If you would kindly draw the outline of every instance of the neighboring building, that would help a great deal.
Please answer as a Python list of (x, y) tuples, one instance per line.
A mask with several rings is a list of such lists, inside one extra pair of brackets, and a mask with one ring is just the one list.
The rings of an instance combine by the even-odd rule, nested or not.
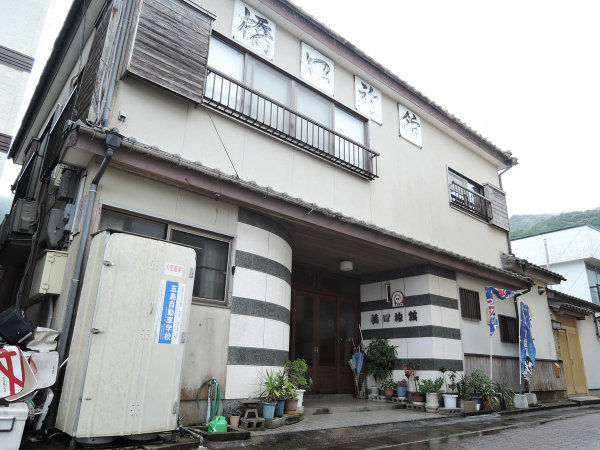
[(558, 357), (564, 362), (564, 368), (568, 394), (583, 394), (600, 395), (600, 306), (577, 298), (558, 291), (548, 290), (547, 292), (555, 336), (556, 336)]
[(564, 276), (566, 281), (552, 288), (568, 295), (589, 301), (600, 306), (600, 231), (588, 225), (582, 225), (561, 230), (518, 239), (511, 242), (513, 252), (518, 256), (545, 267)]
[(29, 75), (33, 67), (34, 57), (39, 41), (50, 2), (46, 0), (33, 0), (25, 2), (16, 2), (9, 0), (0, 0), (0, 9), (3, 13), (2, 27), (0, 27), (0, 175), (1, 175), (16, 123), (16, 119), (22, 102)]
[[(313, 393), (353, 393), (353, 380), (347, 362), (360, 339), (388, 338), (399, 350), (394, 378), (400, 379), (402, 364), (412, 359), (420, 363), (422, 378), (436, 377), (442, 365), (462, 370), (490, 352), (475, 341), (487, 342), (484, 320), (475, 325), (461, 320), (460, 294), (464, 289), (482, 294), (486, 285), (516, 290), (528, 289), (534, 282), (527, 276), (504, 269), (500, 254), (508, 253), (508, 216), (498, 173), (513, 166), (515, 160), (288, 1), (204, 1), (201, 8), (186, 0), (117, 0), (74, 3), (9, 155), (23, 166), (13, 207), (37, 212), (30, 220), (21, 216), (19, 233), (6, 234), (0, 246), (0, 265), (19, 259), (16, 269), (25, 276), (20, 287), (2, 279), (2, 298), (25, 307), (29, 318), (62, 331), (61, 344), (65, 348), (79, 297), (76, 282), (78, 249), (98, 230), (120, 230), (193, 247), (197, 258), (180, 407), (189, 422), (199, 422), (195, 395), (203, 381), (214, 375), (222, 383), (226, 409), (236, 405), (239, 399), (258, 394), (261, 371), (281, 368), (287, 357), (307, 359), (314, 381)], [(61, 286), (29, 294), (48, 249), (65, 252), (66, 262)], [(516, 346), (497, 346), (502, 356), (516, 358)], [(560, 280), (556, 274), (539, 269), (543, 282)], [(548, 349), (543, 358), (556, 361), (555, 351)], [(124, 139), (113, 144), (115, 126)], [(116, 331), (105, 327), (101, 335), (107, 339)]]

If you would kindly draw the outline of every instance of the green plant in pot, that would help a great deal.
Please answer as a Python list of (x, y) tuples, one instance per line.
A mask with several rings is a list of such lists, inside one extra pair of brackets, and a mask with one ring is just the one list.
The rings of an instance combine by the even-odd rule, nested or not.
[(407, 391), (408, 381), (407, 379), (403, 379), (396, 382), (397, 396), (400, 397), (405, 398), (407, 395)]
[(484, 400), (489, 403), (490, 406), (493, 406), (495, 399), (494, 394), (495, 394), (493, 382), (489, 376), (481, 369), (477, 369), (468, 376), (466, 383), (466, 389), (469, 394), (471, 394), (471, 400), (476, 402), (481, 406)]
[(276, 375), (276, 379), (278, 386), (279, 392), (279, 396), (277, 399), (277, 404), (275, 410), (275, 414), (274, 412), (275, 417), (283, 417), (284, 413), (284, 409), (285, 401), (287, 397), (285, 390), (287, 380), (284, 374), (279, 371)]
[(372, 375), (376, 382), (378, 383), (391, 377), (395, 364), (397, 354), (396, 350), (396, 346), (389, 344), (388, 339), (375, 339), (370, 343), (366, 349), (367, 368), (367, 372)]
[(293, 361), (289, 360), (285, 361), (284, 371), (289, 381), (296, 386), (296, 392), (298, 400), (297, 408), (301, 408), (303, 404), (303, 396), (306, 390), (308, 390), (313, 386), (313, 382), (308, 372), (308, 367), (306, 361), (303, 359), (299, 358)]
[(292, 414), (296, 413), (298, 401), (296, 391), (296, 386), (288, 380), (285, 381), (282, 391), (285, 398), (285, 414)]
[(426, 395), (426, 403), (428, 406), (432, 406), (439, 407), (439, 395), (442, 391), (442, 387), (444, 384), (444, 377), (439, 377), (434, 380), (430, 379), (425, 379), (420, 385), (420, 392)]
[(499, 382), (495, 382), (494, 385), (495, 394), (496, 398), (500, 401), (501, 409), (507, 409), (513, 406), (514, 402), (514, 391), (504, 384)]
[(281, 379), (278, 372), (266, 370), (263, 375), (261, 382), (262, 390), (260, 395), (264, 398), (263, 403), (263, 417), (266, 419), (272, 419), (274, 416), (277, 400), (283, 396), (281, 381)]
[(442, 373), (442, 377), (444, 380), (444, 384), (445, 388), (442, 395), (444, 402), (444, 408), (456, 408), (458, 396), (455, 392), (458, 386), (457, 379), (457, 371), (453, 368), (446, 368), (445, 366), (441, 366), (438, 370)]
[(386, 397), (390, 398), (393, 396), (394, 390), (396, 387), (396, 383), (390, 378), (391, 379), (387, 379), (380, 383), (380, 388), (384, 389), (385, 395)]

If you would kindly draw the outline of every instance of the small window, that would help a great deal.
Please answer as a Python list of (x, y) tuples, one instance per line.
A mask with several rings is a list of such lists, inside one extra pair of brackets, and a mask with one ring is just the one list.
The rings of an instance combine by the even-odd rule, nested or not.
[(481, 320), (481, 313), (480, 308), (479, 293), (476, 291), (468, 290), (463, 288), (459, 288), (459, 292), (461, 309), (461, 316), (465, 318), (477, 320)]
[(588, 278), (589, 285), (591, 298), (592, 302), (596, 304), (600, 304), (600, 268), (586, 264), (586, 270)]
[(512, 317), (503, 315), (498, 315), (500, 332), (501, 342), (512, 343), (518, 343), (518, 322), (517, 318)]
[(225, 297), (225, 293), (229, 252), (229, 246), (228, 242), (221, 241), (203, 236), (178, 230), (172, 230), (171, 237), (171, 241), (184, 244), (193, 247), (196, 252), (196, 271), (193, 290), (193, 297), (204, 299), (224, 301)]
[(202, 235), (197, 233), (176, 229), (168, 224), (110, 210), (103, 209), (99, 229), (119, 230), (153, 238), (164, 239), (192, 247), (196, 253), (196, 269), (192, 294), (195, 299), (225, 302), (227, 289), (227, 276), (229, 264), (230, 248), (229, 241), (225, 239), (219, 239)]
[(167, 225), (163, 223), (153, 221), (134, 216), (123, 214), (108, 210), (103, 210), (99, 229), (119, 230), (141, 235), (161, 239), (165, 239), (166, 235)]

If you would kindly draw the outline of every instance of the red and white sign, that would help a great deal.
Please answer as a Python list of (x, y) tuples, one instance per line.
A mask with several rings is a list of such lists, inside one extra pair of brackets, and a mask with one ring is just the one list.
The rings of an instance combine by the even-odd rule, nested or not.
[(165, 275), (170, 275), (175, 276), (181, 278), (183, 273), (183, 266), (177, 264), (171, 263), (165, 263), (165, 272), (164, 270)]
[(404, 307), (404, 301), (405, 297), (402, 291), (395, 291), (392, 295), (392, 307), (396, 308), (399, 307)]
[(0, 349), (0, 399), (18, 394), (24, 389), (25, 377), (24, 358), (22, 358), (21, 350), (15, 346), (8, 346)]

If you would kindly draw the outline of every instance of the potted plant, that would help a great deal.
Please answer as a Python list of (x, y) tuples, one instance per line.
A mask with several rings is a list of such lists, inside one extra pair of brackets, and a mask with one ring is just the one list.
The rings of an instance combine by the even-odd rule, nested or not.
[(408, 379), (403, 379), (396, 382), (397, 396), (403, 398), (405, 398), (407, 394)]
[(280, 397), (277, 398), (277, 404), (275, 410), (274, 417), (283, 417), (284, 413), (284, 406), (286, 398), (285, 387), (287, 381), (285, 375), (279, 371), (276, 375), (276, 379)]
[(419, 376), (416, 375), (416, 371), (419, 367), (418, 363), (414, 361), (409, 361), (408, 363), (401, 365), (409, 384), (412, 376), (414, 385), (414, 390), (411, 394), (409, 391), (411, 402), (423, 402), (424, 398), (423, 394), (419, 392)]
[(288, 380), (286, 380), (282, 390), (283, 394), (285, 398), (285, 414), (294, 414), (297, 409), (298, 400), (296, 390), (296, 386)]
[(425, 395), (421, 390), (420, 377), (417, 375), (413, 375), (413, 381), (415, 385), (415, 391), (411, 393), (413, 403), (423, 403), (425, 400)]
[(501, 409), (507, 409), (513, 406), (514, 391), (504, 384), (499, 382), (495, 382), (494, 387), (495, 393), (500, 402)]
[(312, 379), (309, 374), (307, 364), (304, 359), (299, 358), (293, 361), (287, 360), (284, 366), (284, 372), (290, 382), (296, 386), (296, 391), (298, 400), (297, 407), (302, 407), (303, 401), (303, 396), (306, 390), (308, 390), (312, 387), (313, 383)]
[[(444, 408), (456, 408), (458, 395), (453, 392), (457, 389), (457, 381), (456, 383), (457, 373), (454, 368), (446, 368), (445, 366), (441, 366), (439, 370), (442, 374), (444, 380), (445, 390), (442, 395), (444, 402)], [(447, 380), (450, 380), (449, 384)], [(447, 372), (449, 374), (446, 376)]]
[(466, 383), (466, 390), (471, 395), (470, 399), (478, 404), (478, 409), (481, 409), (481, 406), (484, 400), (489, 400), (494, 395), (493, 382), (487, 374), (481, 369), (477, 369), (468, 376)]
[(391, 378), (381, 382), (380, 387), (385, 390), (384, 391), (386, 397), (391, 398), (393, 395), (394, 389), (396, 388), (396, 384)]
[(273, 419), (277, 403), (277, 399), (281, 397), (282, 395), (280, 382), (277, 375), (277, 372), (265, 370), (263, 377), (262, 384), (263, 389), (260, 395), (264, 397), (263, 404), (263, 417), (266, 419)]
[(367, 372), (371, 374), (377, 383), (391, 377), (394, 367), (396, 359), (396, 346), (389, 344), (388, 339), (374, 339), (368, 346), (366, 350), (367, 368)]
[(233, 427), (237, 428), (239, 425), (239, 423), (241, 415), (241, 411), (237, 409), (235, 409), (231, 411), (229, 419), (230, 421), (230, 425)]
[(442, 387), (444, 383), (444, 379), (441, 377), (439, 377), (434, 380), (428, 379), (423, 380), (420, 386), (420, 392), (426, 395), (426, 403), (428, 406), (432, 406), (439, 407), (439, 395), (442, 391)]

